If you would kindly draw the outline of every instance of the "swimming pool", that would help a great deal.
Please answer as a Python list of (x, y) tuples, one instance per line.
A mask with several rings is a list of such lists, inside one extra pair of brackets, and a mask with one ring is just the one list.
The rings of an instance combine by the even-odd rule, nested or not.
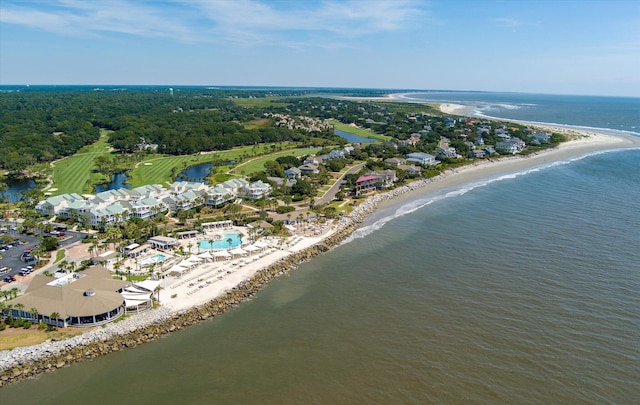
[(223, 238), (219, 240), (214, 240), (212, 244), (209, 240), (199, 240), (199, 248), (205, 250), (209, 249), (218, 250), (237, 247), (242, 244), (240, 233), (235, 233), (231, 232), (229, 233), (225, 233)]
[(150, 257), (144, 259), (139, 263), (142, 265), (148, 265), (158, 263), (160, 263), (166, 260), (166, 256), (162, 254), (157, 254)]

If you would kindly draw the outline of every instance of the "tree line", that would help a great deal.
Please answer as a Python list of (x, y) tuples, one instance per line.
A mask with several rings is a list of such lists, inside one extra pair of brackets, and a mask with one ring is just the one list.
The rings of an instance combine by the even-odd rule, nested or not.
[(233, 147), (267, 142), (302, 141), (320, 138), (334, 139), (333, 133), (314, 133), (277, 127), (268, 124), (255, 128), (246, 128), (244, 124), (261, 116), (261, 112), (241, 107), (230, 99), (244, 93), (238, 90), (229, 91), (188, 88), (170, 94), (166, 89), (132, 87), (125, 90), (109, 90), (97, 91), (87, 88), (68, 87), (61, 89), (43, 87), (0, 93), (0, 168), (17, 174), (33, 163), (47, 162), (76, 153), (80, 148), (98, 141), (101, 128), (111, 130), (108, 141), (117, 152), (130, 153), (139, 149), (142, 143), (157, 144), (157, 152), (178, 155), (207, 151), (228, 149)]

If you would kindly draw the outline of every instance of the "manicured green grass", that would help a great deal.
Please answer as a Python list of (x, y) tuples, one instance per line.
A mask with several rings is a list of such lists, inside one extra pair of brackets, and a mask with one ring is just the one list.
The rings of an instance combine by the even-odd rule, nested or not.
[(243, 174), (248, 175), (255, 172), (262, 171), (265, 169), (265, 162), (274, 160), (281, 156), (294, 156), (298, 157), (316, 153), (322, 148), (303, 148), (301, 149), (285, 150), (277, 152), (264, 156), (253, 159), (251, 159), (244, 163), (239, 165), (231, 170), (230, 173), (239, 174), (237, 175)]
[(340, 131), (347, 132), (359, 136), (367, 138), (375, 139), (381, 141), (387, 141), (391, 139), (391, 137), (375, 133), (369, 129), (357, 128), (331, 119), (326, 121), (333, 125), (336, 129)]
[[(175, 166), (179, 172), (191, 166), (203, 163), (209, 163), (218, 160), (228, 161), (229, 160), (237, 160), (241, 157), (249, 157), (257, 153), (264, 153), (265, 150), (270, 150), (270, 144), (265, 145), (251, 146), (232, 149), (232, 150), (195, 155), (173, 156), (160, 156), (152, 157), (140, 163), (132, 170), (128, 173), (130, 177), (128, 183), (133, 187), (150, 184), (158, 184), (165, 185), (172, 180), (172, 170)], [(294, 147), (294, 143), (284, 143), (277, 145), (286, 148)], [(292, 153), (289, 151), (282, 151), (283, 154)], [(265, 161), (270, 159), (266, 157)]]
[(108, 131), (102, 131), (100, 139), (92, 145), (85, 146), (72, 156), (60, 160), (54, 163), (53, 180), (53, 184), (51, 188), (56, 190), (48, 191), (55, 195), (67, 193), (92, 193), (92, 184), (104, 180), (99, 173), (94, 172), (95, 166), (94, 161), (97, 156), (102, 155), (108, 155), (111, 153), (107, 142), (108, 138)]
[(66, 255), (64, 250), (58, 250), (56, 253), (56, 258), (54, 262), (55, 263), (57, 263), (64, 259)]
[(166, 186), (167, 182), (172, 182), (172, 170), (175, 166), (179, 172), (191, 166), (203, 163), (210, 163), (219, 159), (226, 160), (234, 160), (251, 150), (250, 148), (239, 148), (233, 150), (211, 153), (195, 155), (171, 156), (160, 156), (152, 157), (139, 163), (136, 168), (128, 172), (130, 177), (128, 182), (132, 187), (136, 187), (149, 184), (160, 184)]

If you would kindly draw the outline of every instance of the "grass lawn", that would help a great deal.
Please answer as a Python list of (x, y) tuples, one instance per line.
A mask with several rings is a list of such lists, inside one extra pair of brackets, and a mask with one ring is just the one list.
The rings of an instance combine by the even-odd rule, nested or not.
[[(172, 168), (177, 168), (179, 172), (191, 166), (204, 163), (208, 163), (218, 160), (236, 160), (243, 155), (248, 156), (252, 155), (256, 152), (263, 152), (270, 149), (270, 144), (260, 145), (254, 150), (254, 146), (241, 147), (223, 151), (193, 155), (175, 156), (158, 156), (152, 157), (139, 163), (136, 168), (128, 172), (130, 177), (127, 183), (134, 187), (150, 184), (157, 184), (166, 185), (166, 183), (172, 181)], [(285, 148), (294, 146), (294, 143), (282, 143), (281, 146)], [(283, 151), (285, 154), (290, 152)]]
[(10, 350), (16, 347), (29, 346), (39, 344), (53, 338), (59, 340), (66, 339), (83, 333), (89, 330), (88, 328), (61, 328), (55, 331), (47, 332), (44, 330), (38, 330), (37, 325), (33, 325), (30, 329), (16, 328), (11, 328), (7, 327), (4, 331), (0, 331), (0, 351), (6, 350)]
[(57, 263), (64, 259), (66, 255), (65, 256), (65, 252), (63, 249), (56, 251), (56, 258), (54, 262), (55, 263)]
[(107, 142), (108, 138), (108, 131), (101, 130), (101, 136), (98, 141), (91, 145), (85, 146), (72, 156), (60, 160), (54, 163), (53, 182), (52, 189), (57, 189), (49, 192), (55, 195), (67, 193), (92, 193), (92, 184), (104, 180), (100, 174), (94, 172), (95, 167), (94, 160), (98, 155), (111, 155), (109, 146)]
[(231, 173), (239, 175), (243, 174), (248, 175), (255, 172), (262, 171), (265, 169), (264, 163), (282, 156), (294, 156), (298, 157), (316, 153), (322, 148), (303, 148), (301, 149), (285, 150), (269, 154), (269, 155), (258, 157), (254, 159), (250, 159), (229, 171)]
[(381, 141), (387, 141), (391, 139), (391, 137), (379, 134), (376, 133), (368, 129), (363, 128), (359, 128), (344, 124), (335, 120), (330, 119), (326, 121), (334, 126), (337, 130), (350, 133), (359, 136), (367, 138), (375, 139)]

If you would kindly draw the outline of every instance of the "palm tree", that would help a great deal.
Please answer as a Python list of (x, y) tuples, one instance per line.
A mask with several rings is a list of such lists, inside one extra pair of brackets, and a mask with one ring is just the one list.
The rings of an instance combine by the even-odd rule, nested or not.
[(15, 304), (15, 308), (18, 309), (18, 316), (21, 317), (22, 317), (22, 313), (24, 308), (24, 304), (20, 303), (16, 303), (18, 304)]
[(231, 237), (230, 237), (226, 239), (226, 241), (228, 244), (229, 246), (229, 250), (231, 247), (231, 245), (233, 241)]
[(34, 321), (37, 321), (38, 311), (36, 307), (31, 307), (29, 311), (30, 315), (31, 314)]
[(58, 267), (66, 272), (68, 263), (67, 260), (62, 260), (58, 263)]
[(98, 252), (98, 245), (99, 244), (98, 240), (94, 238), (91, 242), (90, 251), (91, 257), (93, 257), (93, 254)]
[(59, 316), (60, 316), (58, 312), (52, 312), (50, 315), (50, 319), (53, 321), (55, 321), (55, 326), (57, 327), (59, 323), (59, 319), (58, 321)]

